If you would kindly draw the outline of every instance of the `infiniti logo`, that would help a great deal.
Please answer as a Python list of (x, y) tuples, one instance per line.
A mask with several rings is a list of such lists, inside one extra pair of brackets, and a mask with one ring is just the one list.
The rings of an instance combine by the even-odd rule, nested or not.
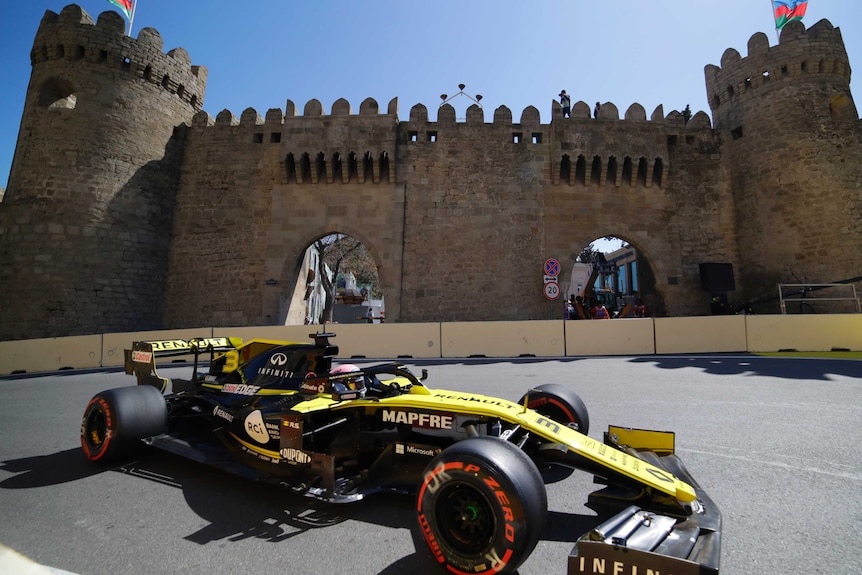
[(287, 363), (288, 359), (286, 354), (280, 352), (272, 355), (270, 361), (271, 365), (282, 366)]

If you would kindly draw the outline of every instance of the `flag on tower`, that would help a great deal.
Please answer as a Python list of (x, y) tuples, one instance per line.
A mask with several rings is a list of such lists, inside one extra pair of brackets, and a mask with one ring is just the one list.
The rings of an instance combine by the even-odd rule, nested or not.
[(802, 19), (806, 12), (808, 0), (773, 0), (773, 5), (776, 30), (781, 30), (789, 21)]
[(116, 6), (125, 16), (127, 20), (131, 20), (132, 16), (133, 6), (134, 0), (107, 0), (112, 4)]

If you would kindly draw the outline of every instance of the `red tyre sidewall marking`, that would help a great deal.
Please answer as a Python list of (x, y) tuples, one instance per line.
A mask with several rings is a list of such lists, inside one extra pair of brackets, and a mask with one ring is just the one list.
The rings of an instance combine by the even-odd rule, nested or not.
[[(462, 469), (466, 472), (482, 472), (482, 480), (493, 493), (501, 505), (509, 501), (508, 495), (494, 478), (482, 468), (473, 463), (451, 462), (443, 465), (439, 465), (425, 476), (417, 497), (417, 507), (419, 524), (427, 544), (438, 563), (443, 563), (447, 561), (440, 549), (425, 515), (422, 511), (422, 503), (425, 491), (438, 475), (452, 469)], [(501, 558), (489, 569), (482, 571), (462, 571), (450, 564), (445, 565), (449, 571), (458, 575), (481, 575), (485, 573), (495, 573), (501, 570), (508, 564), (513, 552), (512, 547), (507, 547)], [(505, 534), (507, 540), (514, 543), (514, 527), (506, 523)]]
[[(87, 458), (92, 461), (97, 461), (103, 457), (107, 449), (112, 437), (112, 415), (109, 404), (101, 397), (96, 397), (91, 400), (87, 406), (81, 426), (81, 440), (82, 448)], [(94, 455), (90, 450), (86, 435), (88, 432), (86, 428), (86, 424), (91, 414), (91, 408), (94, 404), (99, 406), (95, 409), (100, 409), (104, 414), (106, 421), (106, 433), (105, 438), (98, 452)]]
[(534, 410), (538, 407), (549, 403), (560, 409), (569, 420), (569, 422), (574, 422), (575, 418), (566, 405), (555, 399), (551, 398), (542, 397), (528, 403), (528, 408)]

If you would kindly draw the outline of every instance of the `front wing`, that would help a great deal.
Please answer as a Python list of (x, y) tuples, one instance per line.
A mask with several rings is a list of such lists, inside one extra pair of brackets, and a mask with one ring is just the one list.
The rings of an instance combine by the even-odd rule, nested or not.
[[(635, 430), (611, 426), (605, 442), (644, 460), (692, 486), (698, 498), (692, 503), (690, 514), (684, 516), (645, 509), (638, 505), (631, 505), (579, 538), (569, 557), (567, 575), (600, 574), (715, 575), (719, 573), (721, 538), (721, 516), (717, 507), (675, 454), (671, 433)], [(615, 495), (611, 487), (592, 494), (588, 505), (599, 508)]]

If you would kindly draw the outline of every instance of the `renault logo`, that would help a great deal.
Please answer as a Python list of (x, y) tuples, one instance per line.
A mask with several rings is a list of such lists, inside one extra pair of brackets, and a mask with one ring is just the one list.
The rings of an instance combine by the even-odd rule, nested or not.
[(272, 365), (279, 366), (284, 366), (287, 362), (288, 359), (286, 354), (280, 352), (272, 355), (270, 361)]

